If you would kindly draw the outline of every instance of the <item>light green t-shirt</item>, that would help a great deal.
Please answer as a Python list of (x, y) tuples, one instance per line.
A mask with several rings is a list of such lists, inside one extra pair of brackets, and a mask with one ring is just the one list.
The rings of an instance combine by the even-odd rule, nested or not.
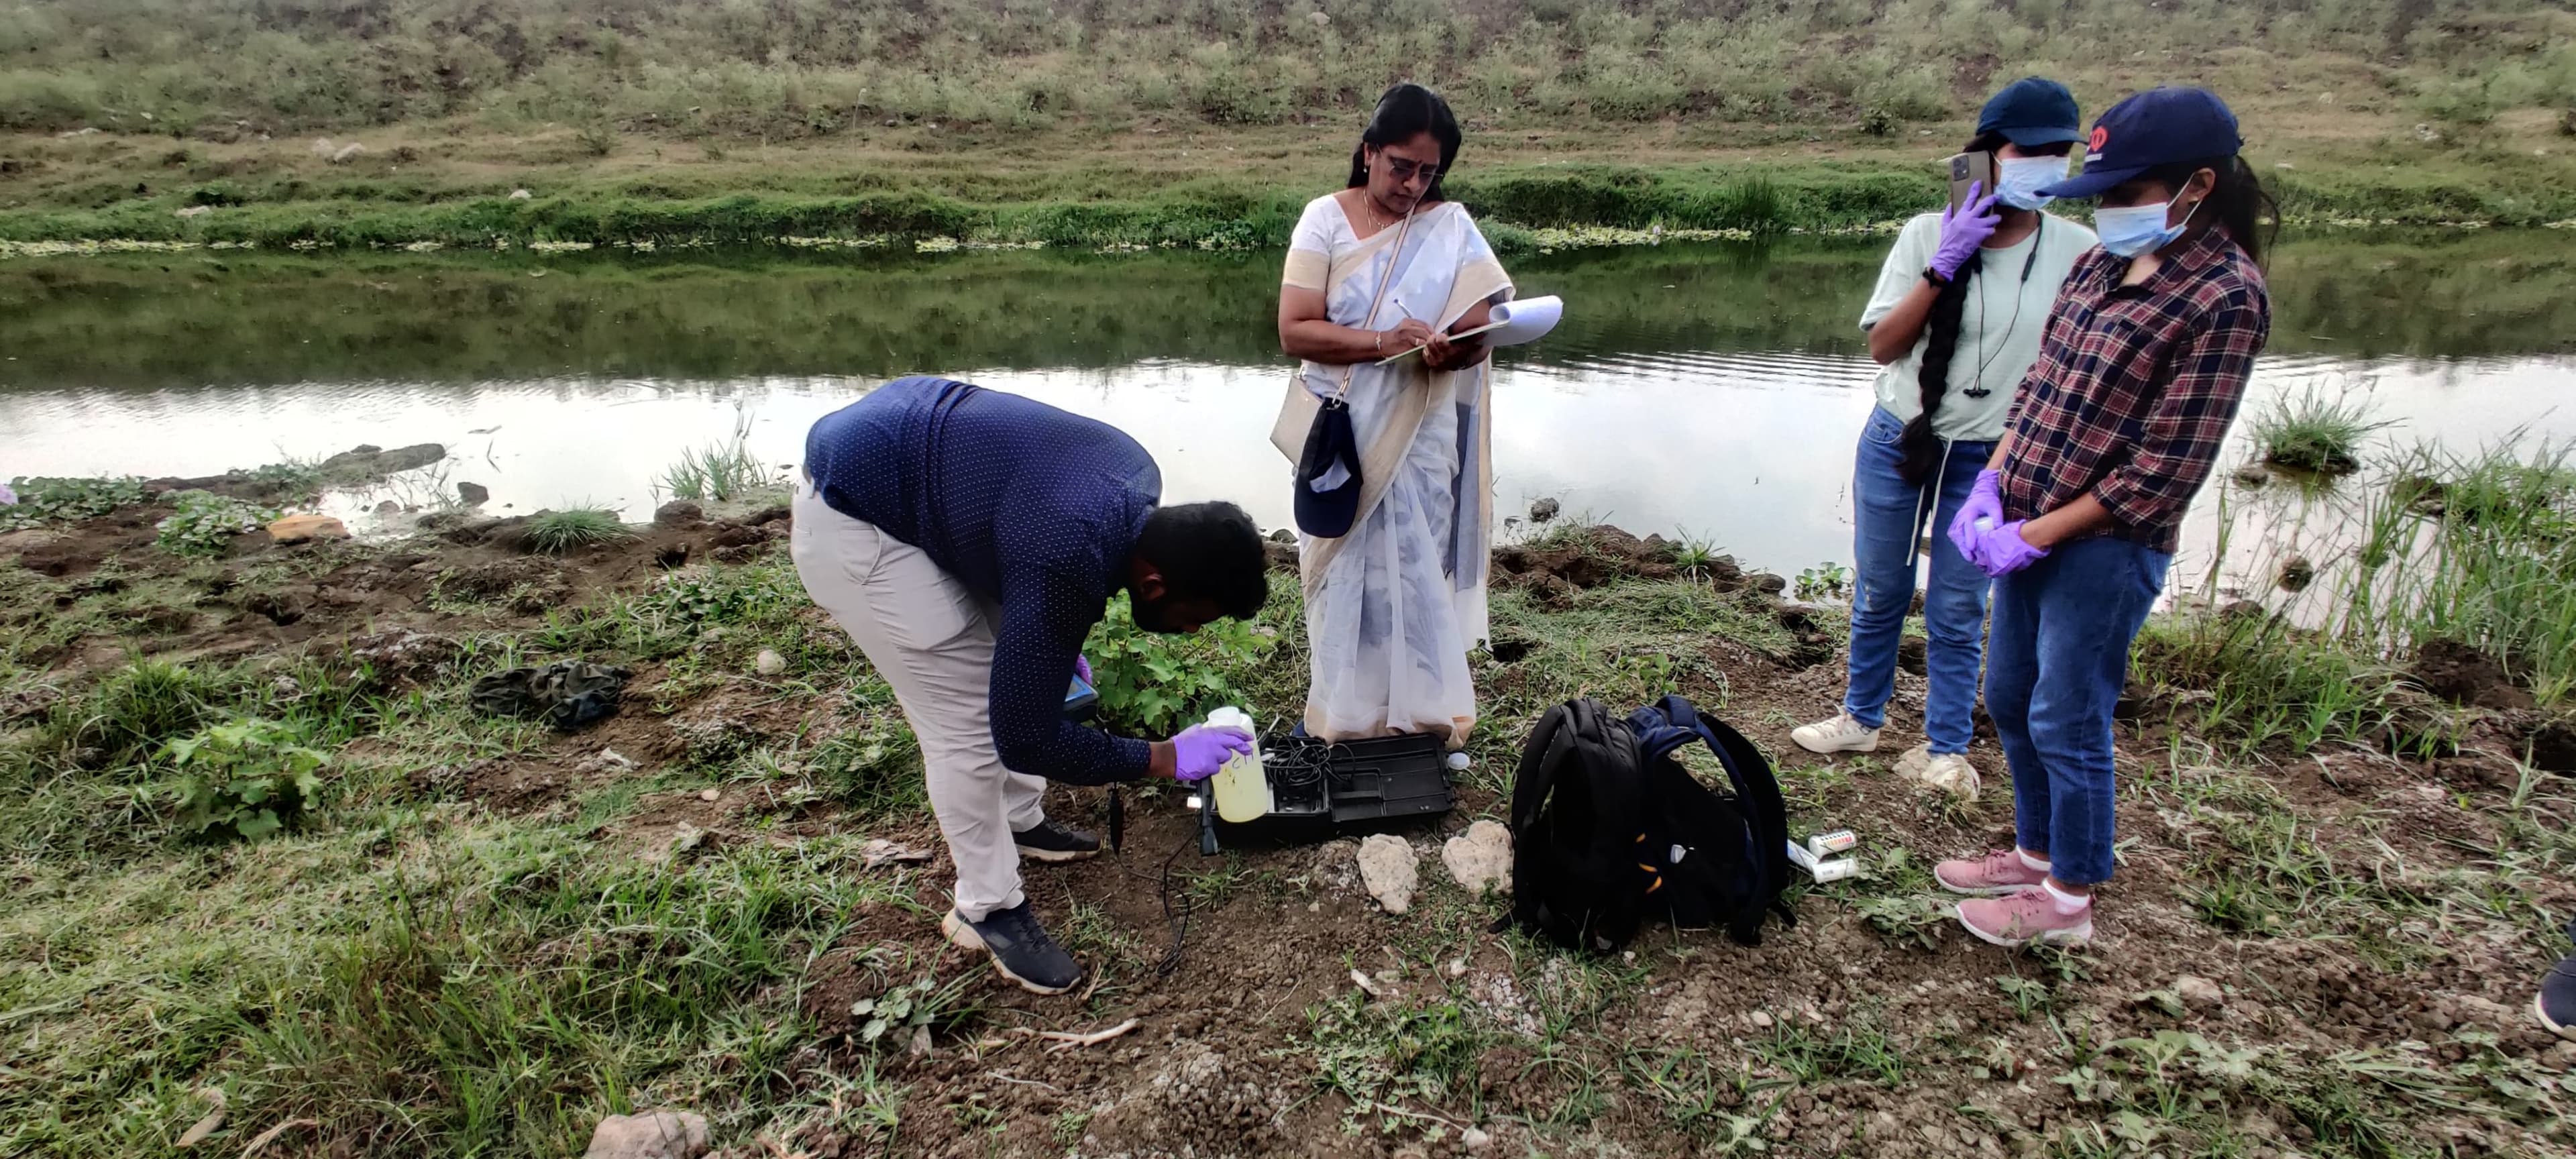
[[(2011, 247), (1983, 250), (1983, 266), (1968, 287), (1959, 340), (1950, 368), (1948, 390), (1932, 425), (1937, 436), (1951, 441), (1992, 441), (2001, 437), (2012, 394), (2037, 358), (2044, 329), (2060, 287), (2079, 257), (2098, 243), (2094, 232), (2083, 225), (2043, 213), (2040, 229)], [(1906, 222), (1888, 256), (1859, 324), (1865, 330), (1873, 326), (1916, 288), (1939, 243), (1940, 213), (1926, 213)], [(1929, 330), (1902, 358), (1881, 368), (1875, 383), (1878, 404), (1900, 420), (1910, 422), (1921, 412), (1919, 372)], [(2037, 258), (2026, 281), (2021, 275), (2036, 246)], [(1981, 399), (1965, 393), (1981, 384), (1988, 392)]]

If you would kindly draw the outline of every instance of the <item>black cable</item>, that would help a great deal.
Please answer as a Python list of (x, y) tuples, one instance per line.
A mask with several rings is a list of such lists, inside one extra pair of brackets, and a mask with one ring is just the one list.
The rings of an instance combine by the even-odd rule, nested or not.
[(1984, 398), (1993, 392), (1983, 384), (1983, 374), (1996, 358), (2001, 356), (2022, 314), (2027, 295), (2026, 288), (2040, 252), (2045, 219), (2044, 214), (2035, 225), (2031, 239), (2031, 251), (2027, 256), (2015, 293), (2014, 310), (2005, 332), (1992, 355), (1985, 354), (1984, 334), (1988, 323), (1988, 313), (1984, 282), (1979, 285), (1980, 320), (1977, 344), (1979, 359), (1970, 387), (1961, 393), (1974, 398)]
[(1112, 851), (1121, 873), (1136, 880), (1155, 883), (1159, 895), (1161, 910), (1170, 931), (1171, 941), (1166, 953), (1153, 969), (1157, 977), (1167, 977), (1176, 972), (1182, 962), (1187, 928), (1193, 908), (1184, 897), (1176, 908), (1171, 878), (1172, 870), (1180, 855), (1197, 841), (1197, 835), (1194, 829), (1162, 861), (1156, 874), (1152, 876), (1127, 868), (1122, 852)]

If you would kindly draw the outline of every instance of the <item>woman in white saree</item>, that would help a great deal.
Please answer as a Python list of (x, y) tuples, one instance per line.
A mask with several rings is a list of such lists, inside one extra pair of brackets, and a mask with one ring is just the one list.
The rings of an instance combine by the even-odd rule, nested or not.
[[(1458, 153), (1461, 135), (1448, 106), (1427, 89), (1405, 83), (1382, 96), (1354, 159), (1349, 188), (1309, 203), (1291, 241), (1278, 318), (1283, 349), (1302, 360), (1296, 386), (1318, 398), (1346, 399), (1361, 454), (1360, 514), (1346, 536), (1301, 542), (1301, 566), (1311, 657), (1311, 684), (1302, 724), (1311, 735), (1335, 740), (1426, 732), (1463, 747), (1477, 715), (1467, 653), (1486, 639), (1491, 476), (1488, 353), (1476, 340), (1449, 341), (1446, 335), (1484, 325), (1490, 306), (1510, 299), (1513, 286), (1465, 209), (1441, 197), (1441, 178)], [(1422, 352), (1381, 366), (1380, 360), (1418, 347)]]

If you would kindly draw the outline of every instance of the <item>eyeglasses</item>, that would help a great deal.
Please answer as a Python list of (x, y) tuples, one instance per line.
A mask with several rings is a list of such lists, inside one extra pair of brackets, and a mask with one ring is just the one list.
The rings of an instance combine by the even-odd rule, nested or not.
[(1381, 155), (1381, 159), (1386, 166), (1390, 176), (1399, 183), (1410, 183), (1418, 177), (1426, 182), (1437, 180), (1442, 171), (1441, 165), (1433, 164), (1422, 164), (1401, 158)]

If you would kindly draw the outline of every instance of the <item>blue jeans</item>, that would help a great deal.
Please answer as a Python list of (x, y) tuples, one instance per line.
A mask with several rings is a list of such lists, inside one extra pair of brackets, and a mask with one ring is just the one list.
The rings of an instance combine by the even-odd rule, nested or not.
[(1853, 484), (1855, 515), (1855, 568), (1845, 711), (1865, 726), (1882, 727), (1893, 688), (1903, 624), (1916, 589), (1916, 540), (1927, 532), (1932, 539), (1930, 581), (1925, 600), (1928, 683), (1924, 728), (1932, 753), (1964, 753), (1972, 736), (1989, 581), (1949, 543), (1945, 530), (1992, 453), (1992, 442), (1954, 442), (1934, 486), (1914, 488), (1900, 477), (1898, 439), (1904, 424), (1883, 408), (1874, 409), (1859, 440)]
[(2071, 886), (2106, 881), (2113, 873), (2114, 821), (2113, 713), (2123, 689), (2130, 647), (2162, 588), (2172, 556), (2127, 541), (2105, 537), (2062, 544), (2028, 568), (1995, 581), (1985, 698), (2012, 773), (2017, 841), (2024, 850), (2048, 855), (2055, 878)]

